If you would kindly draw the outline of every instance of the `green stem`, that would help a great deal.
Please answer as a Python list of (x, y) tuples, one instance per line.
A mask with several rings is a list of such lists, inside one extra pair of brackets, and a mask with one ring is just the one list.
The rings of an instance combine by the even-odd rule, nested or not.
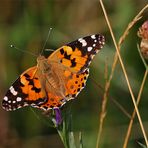
[(143, 62), (146, 69), (147, 70), (148, 70), (148, 66), (145, 60), (142, 55), (138, 44), (137, 43), (137, 47), (141, 58)]
[(68, 143), (67, 145), (66, 139), (63, 133), (62, 131), (61, 133), (61, 131), (57, 129), (59, 135), (63, 143), (65, 148), (68, 148)]

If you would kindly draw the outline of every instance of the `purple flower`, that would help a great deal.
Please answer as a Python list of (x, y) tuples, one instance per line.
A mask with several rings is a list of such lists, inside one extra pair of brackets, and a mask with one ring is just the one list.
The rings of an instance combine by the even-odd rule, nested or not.
[(55, 116), (56, 124), (57, 126), (61, 124), (62, 123), (62, 119), (61, 110), (59, 108), (55, 108), (54, 110), (55, 112)]

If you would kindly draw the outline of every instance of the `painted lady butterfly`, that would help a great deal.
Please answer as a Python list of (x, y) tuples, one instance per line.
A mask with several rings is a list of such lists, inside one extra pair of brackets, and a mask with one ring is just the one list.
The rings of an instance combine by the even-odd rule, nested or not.
[(97, 34), (98, 35), (93, 35), (78, 39), (59, 48), (54, 52), (47, 58), (41, 55), (37, 59), (37, 66), (32, 67), (28, 69), (23, 73), (20, 76), (13, 84), (9, 89), (3, 99), (2, 104), (3, 108), (8, 111), (16, 110), (25, 106), (30, 106), (34, 107), (39, 108), (45, 111), (50, 110), (48, 109), (58, 108), (65, 104), (68, 101), (75, 98), (84, 87), (89, 73), (88, 65), (89, 66), (94, 56), (103, 46), (105, 42), (104, 36)]

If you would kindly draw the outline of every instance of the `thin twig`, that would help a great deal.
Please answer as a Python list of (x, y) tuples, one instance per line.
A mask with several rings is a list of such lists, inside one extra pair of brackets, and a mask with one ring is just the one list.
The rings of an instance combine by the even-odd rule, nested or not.
[[(110, 93), (107, 94), (109, 98), (121, 111), (130, 119), (131, 119), (131, 116), (119, 102), (115, 100), (117, 99), (113, 98), (111, 98), (113, 97), (108, 94)], [(100, 89), (104, 94), (104, 88), (102, 86), (97, 83), (96, 82), (92, 77), (91, 79), (96, 86), (96, 87), (100, 88)]]
[[(135, 108), (132, 114), (132, 115), (128, 128), (125, 138), (123, 146), (123, 148), (126, 148), (128, 143), (131, 131), (134, 119), (136, 114), (136, 111)], [(146, 70), (141, 84), (137, 99), (137, 103), (136, 101), (138, 107), (140, 100), (144, 86), (148, 73), (148, 71)]]
[(129, 119), (131, 119), (131, 116), (120, 103), (114, 99), (111, 101), (115, 102), (113, 103), (117, 105), (115, 106), (119, 106), (118, 107)]
[(101, 7), (102, 7), (105, 18), (111, 34), (113, 40), (118, 56), (123, 72), (128, 86), (130, 94), (131, 94), (132, 99), (137, 115), (140, 125), (142, 132), (147, 146), (148, 148), (148, 143), (146, 135), (142, 121), (140, 115), (139, 111), (137, 107), (134, 95), (129, 81), (126, 70), (123, 63), (120, 53), (120, 50), (119, 52), (120, 47), (118, 46), (113, 33), (112, 28), (109, 21), (106, 11), (103, 4), (102, 0), (100, 0)]

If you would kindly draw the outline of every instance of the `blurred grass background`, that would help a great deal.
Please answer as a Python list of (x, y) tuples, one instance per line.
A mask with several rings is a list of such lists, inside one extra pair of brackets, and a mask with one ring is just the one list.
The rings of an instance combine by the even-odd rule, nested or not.
[[(110, 72), (115, 49), (109, 32), (98, 0), (26, 0), (0, 0), (0, 66), (1, 70), (0, 75), (0, 94), (1, 100), (12, 83), (24, 70), (36, 64), (36, 57), (9, 47), (13, 44), (21, 49), (25, 51), (29, 51), (35, 54), (39, 54), (46, 39), (49, 28), (52, 27), (53, 29), (47, 44), (45, 48), (50, 48), (55, 49), (64, 44), (72, 41), (80, 37), (92, 34), (99, 33), (104, 34), (106, 39), (106, 45), (93, 61), (90, 67), (90, 77), (85, 88), (72, 103), (73, 130), (77, 139), (79, 130), (83, 132), (82, 133), (84, 148), (95, 148), (99, 124), (99, 117), (103, 93), (101, 89), (95, 85), (92, 79), (97, 83), (103, 87), (105, 83), (104, 76), (104, 71), (105, 61), (108, 60), (109, 72)], [(29, 108), (25, 108), (14, 112), (7, 112), (0, 108), (0, 148), (24, 148), (29, 147), (44, 148), (51, 147), (58, 148), (64, 148), (57, 133), (53, 128), (49, 128), (42, 120), (37, 118)], [(145, 13), (144, 18), (137, 23), (132, 29), (123, 46), (123, 50), (121, 52), (135, 96), (137, 96), (145, 69), (139, 56), (136, 44), (140, 41), (137, 35), (137, 30), (146, 18), (148, 13)], [(107, 115), (105, 121), (100, 148), (117, 148), (122, 147), (129, 120), (119, 108), (109, 99), (107, 107)], [(147, 0), (126, 0), (122, 1), (112, 0), (103, 0), (114, 31), (117, 39), (121, 36), (127, 25), (133, 18), (144, 6), (147, 2)], [(110, 96), (118, 101), (126, 110), (130, 114), (133, 110), (133, 106), (125, 79), (120, 65), (118, 63), (110, 89)], [(148, 118), (147, 114), (148, 96), (148, 83), (146, 83), (142, 96), (139, 108), (147, 134), (148, 132)], [(137, 141), (143, 141), (143, 137), (137, 119), (135, 119), (131, 137), (129, 144), (129, 148), (139, 148)]]

